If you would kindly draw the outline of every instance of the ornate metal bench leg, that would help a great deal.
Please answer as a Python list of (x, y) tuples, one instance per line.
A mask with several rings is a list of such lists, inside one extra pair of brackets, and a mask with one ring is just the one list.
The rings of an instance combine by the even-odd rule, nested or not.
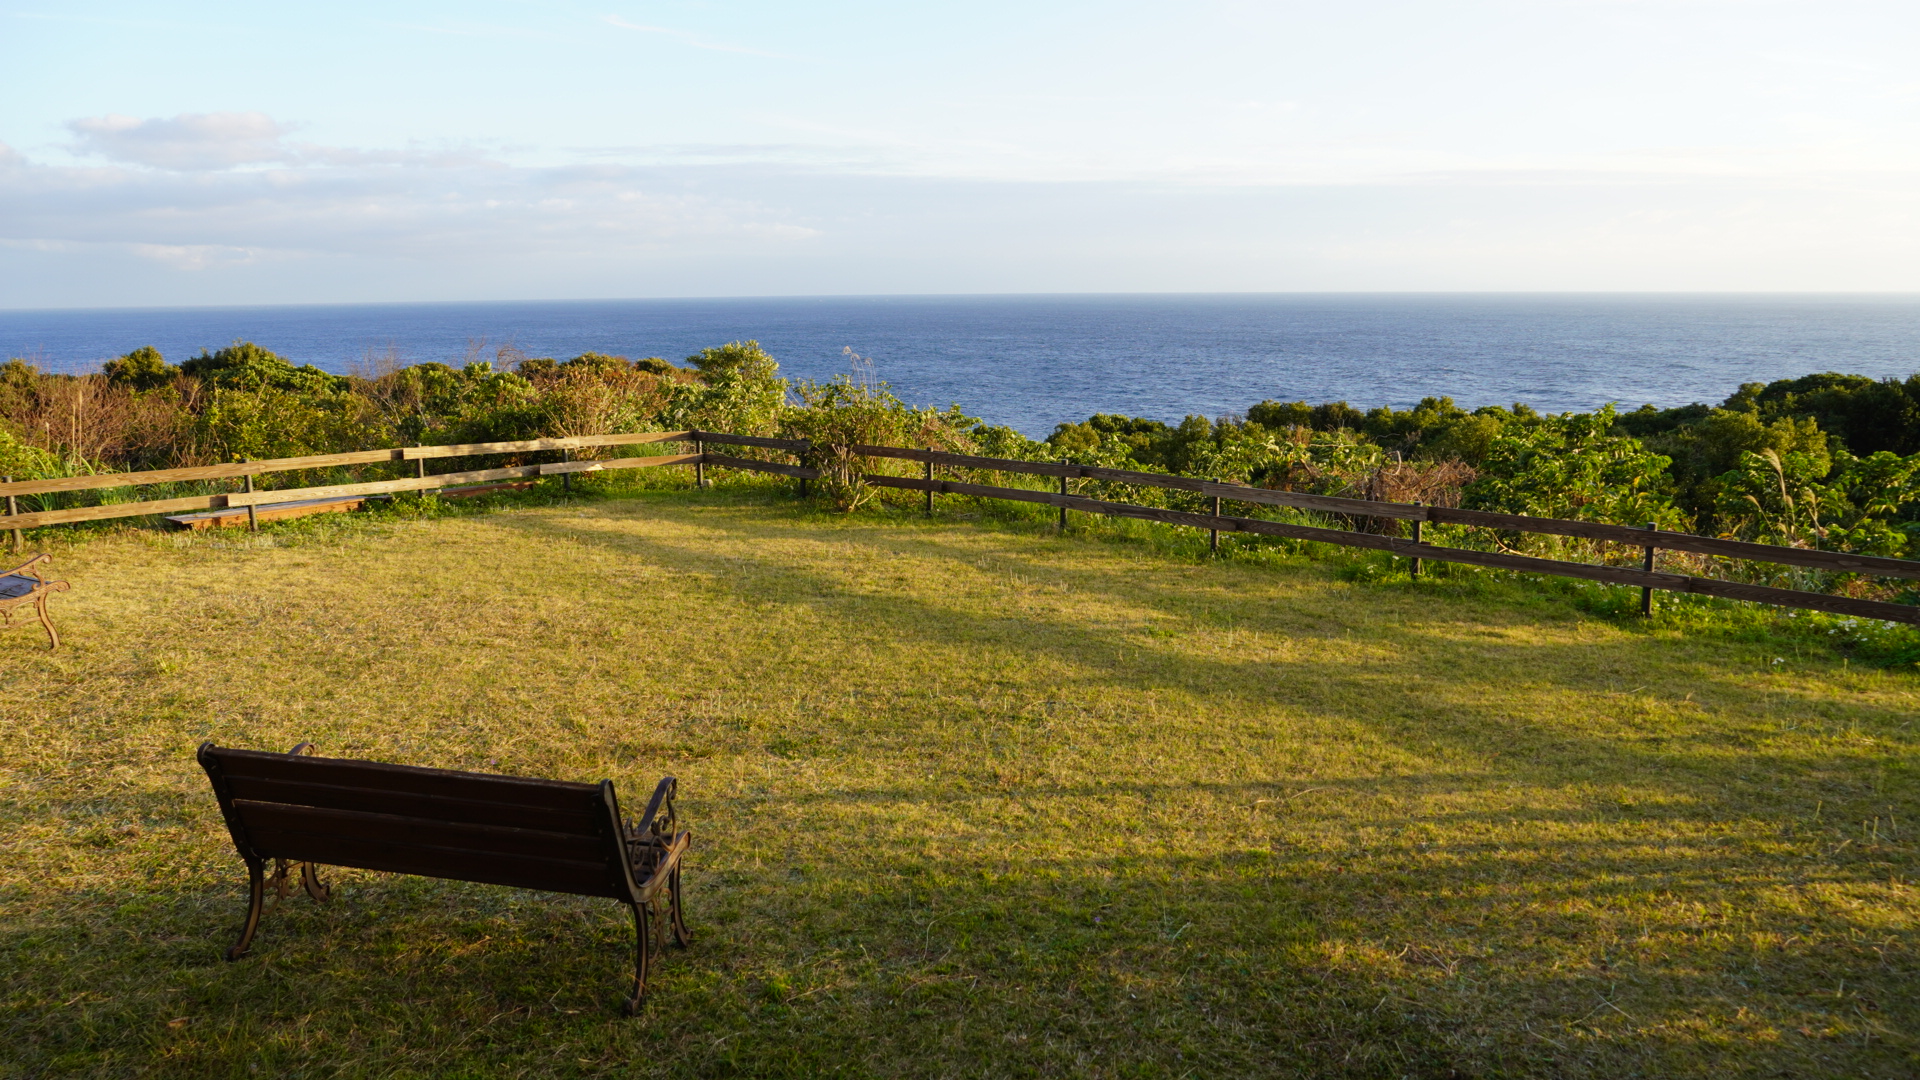
[(652, 917), (649, 903), (633, 904), (636, 934), (635, 953), (635, 991), (625, 1004), (625, 1012), (629, 1015), (636, 1015), (644, 1004), (654, 933), (651, 923)]
[(330, 887), (320, 881), (317, 877), (317, 867), (310, 862), (301, 863), (301, 883), (308, 895), (317, 902), (327, 902), (330, 898), (331, 892)]
[(49, 635), (50, 645), (50, 651), (57, 650), (59, 643), (58, 635), (48, 613), (46, 596), (44, 592), (37, 600), (35, 606), (39, 619)]
[(280, 906), (289, 895), (288, 880), (289, 865), (285, 859), (277, 858), (274, 861), (274, 873), (267, 880), (268, 887), (272, 890), (273, 896), (270, 912), (277, 912)]
[(261, 919), (265, 888), (265, 864), (251, 861), (248, 865), (250, 891), (249, 910), (238, 940), (224, 955), (228, 961), (237, 960), (246, 954)]
[(680, 869), (677, 864), (670, 876), (669, 886), (670, 898), (670, 916), (674, 941), (680, 948), (687, 948), (691, 943), (691, 935), (685, 922)]

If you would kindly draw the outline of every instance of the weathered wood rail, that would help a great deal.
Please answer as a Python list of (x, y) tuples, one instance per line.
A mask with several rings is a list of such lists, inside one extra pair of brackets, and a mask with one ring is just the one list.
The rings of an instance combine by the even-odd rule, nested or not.
[[(217, 510), (338, 496), (379, 494), (433, 489), (462, 484), (628, 468), (699, 463), (699, 453), (593, 461), (570, 461), (435, 474), (379, 481), (272, 490), (253, 490), (0, 515), (0, 528), (33, 528), (59, 524), (199, 510)], [(471, 456), (557, 451), (673, 441), (694, 441), (695, 432), (683, 431), (592, 436), (490, 443), (410, 447), (162, 470), (0, 483), (0, 496), (17, 496), (220, 479), (246, 479), (270, 473)]]
[[(1464, 525), (1510, 533), (1560, 535), (1613, 543), (1648, 551), (1658, 549), (1846, 573), (1920, 580), (1920, 562), (1754, 543), (1619, 525), (1289, 492), (1155, 473), (1055, 462), (1013, 460), (913, 448), (855, 445), (845, 448), (860, 457), (919, 461), (929, 466), (925, 478), (865, 473), (867, 483), (891, 488), (1043, 504), (1071, 511), (1151, 521), (1217, 532), (1238, 532), (1385, 551), (1398, 556), (1576, 578), (1604, 583), (1754, 602), (1920, 625), (1920, 607), (1664, 572), (1437, 546), (1414, 539), (1220, 514), (1221, 501), (1291, 508), (1354, 517)], [(0, 497), (201, 480), (249, 478), (275, 472), (468, 456), (558, 451), (676, 441), (693, 444), (697, 452), (604, 460), (573, 460), (313, 487), (249, 491), (0, 515), (0, 528), (18, 528), (193, 510), (255, 507), (320, 498), (435, 489), (454, 485), (672, 465), (713, 466), (809, 480), (822, 476), (820, 468), (714, 453), (707, 445), (743, 446), (784, 451), (805, 459), (815, 447), (806, 441), (691, 430), (401, 448), (157, 471), (0, 483)], [(1066, 492), (1066, 482), (1075, 479), (1179, 490), (1214, 499), (1215, 513), (1196, 513), (1088, 498)], [(1060, 492), (935, 478), (933, 466), (1058, 478)]]

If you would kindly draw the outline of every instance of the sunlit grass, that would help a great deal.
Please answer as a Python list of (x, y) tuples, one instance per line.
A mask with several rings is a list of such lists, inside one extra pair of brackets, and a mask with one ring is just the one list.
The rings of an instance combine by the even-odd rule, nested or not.
[[(49, 657), (28, 629), (0, 639), (11, 677), (0, 746), (0, 942), (7, 978), (0, 1056), (10, 1075), (852, 1075), (1909, 1076), (1917, 1069), (1915, 721), (1915, 676), (1848, 666), (1830, 652), (1598, 619), (1559, 599), (1464, 579), (1382, 580), (1270, 551), (1218, 560), (1129, 526), (1055, 538), (1039, 514), (987, 521), (955, 499), (932, 523), (898, 512), (836, 519), (762, 488), (533, 504), (485, 514), (290, 523), (253, 536), (105, 533), (61, 549), (63, 650)], [(688, 872), (695, 948), (667, 955), (644, 1017), (618, 1016), (631, 924), (614, 903), (336, 869), (332, 905), (295, 898), (268, 919), (250, 959), (221, 962), (243, 908), (244, 875), (190, 751), (201, 739), (276, 750), (310, 738), (327, 754), (615, 783), (634, 801), (663, 773), (678, 774), (697, 841)]]

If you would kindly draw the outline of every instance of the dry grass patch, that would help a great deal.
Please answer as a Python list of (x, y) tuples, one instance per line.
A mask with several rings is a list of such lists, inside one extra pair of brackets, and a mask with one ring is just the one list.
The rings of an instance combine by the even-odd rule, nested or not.
[[(1918, 1068), (1914, 678), (1809, 660), (1775, 664), (1756, 647), (1627, 628), (1552, 607), (1341, 581), (1316, 564), (1196, 564), (1137, 547), (900, 517), (829, 519), (761, 494), (704, 491), (327, 532), (95, 539), (63, 554), (65, 650), (47, 657), (25, 630), (0, 640), (9, 669), (0, 818), (1, 1075), (803, 1075), (1908, 1076)], [(341, 870), (332, 905), (295, 899), (269, 918), (249, 960), (220, 961), (243, 907), (243, 873), (190, 751), (203, 739), (269, 749), (313, 739), (325, 754), (616, 783), (635, 800), (665, 771), (679, 775), (696, 838), (689, 879), (695, 949), (667, 957), (645, 1017), (617, 1016), (630, 926), (613, 903)]]

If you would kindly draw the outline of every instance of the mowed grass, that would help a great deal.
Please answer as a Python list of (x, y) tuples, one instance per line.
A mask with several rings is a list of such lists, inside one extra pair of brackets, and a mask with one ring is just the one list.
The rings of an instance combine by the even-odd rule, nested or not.
[[(1910, 1076), (1920, 1071), (1914, 677), (1582, 615), (1563, 603), (1501, 600), (1440, 582), (1355, 584), (1308, 560), (1203, 559), (1027, 526), (882, 514), (835, 519), (763, 490), (719, 490), (526, 508), (476, 516), (207, 537), (105, 536), (61, 550), (63, 650), (46, 655), (36, 626), (0, 638), (7, 676), (0, 804), (0, 1076)], [(618, 1014), (630, 971), (631, 921), (616, 903), (335, 868), (330, 905), (296, 895), (268, 916), (249, 959), (221, 961), (244, 910), (244, 874), (192, 752), (199, 741), (278, 750), (311, 739), (323, 754), (588, 781), (612, 777), (633, 811), (662, 774), (678, 775), (695, 841), (687, 875), (694, 948), (665, 955), (643, 1017)]]

